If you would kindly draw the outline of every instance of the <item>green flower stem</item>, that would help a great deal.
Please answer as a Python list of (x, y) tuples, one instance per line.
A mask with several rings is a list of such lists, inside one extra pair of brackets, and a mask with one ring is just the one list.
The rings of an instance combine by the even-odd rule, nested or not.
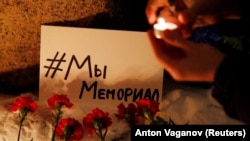
[(107, 133), (107, 129), (106, 127), (104, 134), (102, 133), (102, 129), (98, 129), (98, 132), (95, 133), (100, 137), (101, 141), (105, 141), (105, 137)]
[(20, 117), (20, 122), (19, 126), (18, 137), (17, 141), (21, 140), (20, 139), (21, 131), (23, 122), (27, 114), (28, 113), (24, 110), (21, 110), (19, 115)]
[(64, 129), (64, 141), (68, 141), (70, 138), (73, 133), (74, 135), (74, 129), (75, 131), (74, 126), (66, 126)]
[(56, 109), (55, 119), (55, 123), (52, 135), (51, 141), (55, 141), (55, 131), (59, 121), (61, 118), (62, 113), (61, 108), (62, 106), (58, 104), (58, 107)]

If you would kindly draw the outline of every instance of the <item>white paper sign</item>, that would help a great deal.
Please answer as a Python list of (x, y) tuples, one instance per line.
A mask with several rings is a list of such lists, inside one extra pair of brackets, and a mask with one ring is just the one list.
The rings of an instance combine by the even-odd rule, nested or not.
[(79, 105), (84, 111), (84, 108), (99, 107), (105, 110), (116, 109), (118, 104), (122, 103), (130, 103), (145, 97), (160, 101), (162, 97), (163, 73), (163, 69), (156, 60), (150, 47), (150, 44), (146, 32), (125, 31), (98, 29), (52, 26), (42, 25), (41, 28), (40, 74), (39, 100), (46, 100), (54, 94), (56, 93), (63, 94), (67, 94), (69, 98), (75, 105)]

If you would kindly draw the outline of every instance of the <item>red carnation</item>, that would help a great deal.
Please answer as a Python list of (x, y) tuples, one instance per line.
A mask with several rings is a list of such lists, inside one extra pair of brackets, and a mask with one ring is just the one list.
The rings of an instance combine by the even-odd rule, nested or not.
[(80, 140), (83, 136), (83, 129), (81, 124), (76, 120), (72, 118), (67, 118), (65, 119), (61, 119), (58, 123), (57, 127), (56, 128), (56, 133), (60, 138), (66, 140), (64, 141), (69, 141)]
[(19, 116), (20, 120), (19, 123), (20, 125), (19, 124), (18, 140), (19, 141), (20, 137), (21, 129), (23, 122), (29, 111), (30, 112), (35, 112), (37, 110), (38, 106), (33, 100), (31, 96), (21, 96), (17, 98), (12, 104), (10, 108), (10, 111), (14, 112), (19, 111)]
[(59, 105), (63, 106), (64, 105), (69, 108), (73, 106), (73, 105), (67, 97), (67, 95), (61, 94), (62, 95), (58, 94), (54, 94), (52, 97), (48, 98), (48, 105), (52, 108), (57, 108), (58, 104)]
[[(86, 117), (83, 118), (83, 124), (86, 129), (92, 133), (96, 133), (100, 138), (103, 141), (105, 140), (105, 137), (109, 126), (111, 126), (112, 122), (111, 118), (109, 117), (109, 113), (105, 113), (101, 110), (98, 108), (94, 108), (91, 113), (87, 114)], [(104, 133), (102, 132), (104, 129)]]
[(12, 104), (10, 108), (11, 109), (9, 110), (14, 112), (20, 110), (18, 111), (22, 110), (25, 110), (27, 112), (35, 112), (38, 107), (36, 103), (33, 101), (31, 96), (27, 96), (25, 97), (18, 97)]
[(153, 119), (155, 115), (159, 110), (159, 102), (153, 100), (147, 99), (141, 99), (136, 102), (138, 110), (138, 114), (141, 116), (145, 117), (147, 119), (151, 122), (153, 122)]
[(128, 107), (125, 107), (123, 103), (121, 103), (117, 106), (118, 110), (118, 114), (115, 114), (115, 116), (119, 119), (123, 119), (131, 125), (134, 124), (138, 123), (138, 119), (139, 120), (137, 116), (136, 117), (137, 112), (137, 108), (136, 107), (133, 103), (129, 103)]

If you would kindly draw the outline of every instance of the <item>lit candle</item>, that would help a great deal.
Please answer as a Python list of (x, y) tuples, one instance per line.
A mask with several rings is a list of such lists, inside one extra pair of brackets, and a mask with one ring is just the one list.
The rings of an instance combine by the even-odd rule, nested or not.
[(177, 25), (173, 23), (167, 22), (163, 19), (165, 18), (158, 18), (157, 22), (158, 23), (154, 24), (153, 28), (154, 26), (154, 34), (156, 38), (161, 39), (162, 37), (162, 31), (167, 30), (165, 29), (172, 30), (173, 30), (177, 28)]

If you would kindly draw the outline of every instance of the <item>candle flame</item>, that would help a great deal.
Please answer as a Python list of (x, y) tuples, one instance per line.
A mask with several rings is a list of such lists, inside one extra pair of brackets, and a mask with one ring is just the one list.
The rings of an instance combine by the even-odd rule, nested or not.
[(166, 23), (164, 18), (158, 18), (157, 22), (160, 24), (162, 24)]
[(164, 18), (161, 17), (157, 19), (157, 23), (155, 24), (154, 25), (154, 33), (156, 37), (156, 38), (160, 39), (161, 37), (162, 31), (167, 30), (165, 29), (171, 30), (175, 30), (177, 27), (177, 25), (173, 23), (169, 22), (166, 22)]

